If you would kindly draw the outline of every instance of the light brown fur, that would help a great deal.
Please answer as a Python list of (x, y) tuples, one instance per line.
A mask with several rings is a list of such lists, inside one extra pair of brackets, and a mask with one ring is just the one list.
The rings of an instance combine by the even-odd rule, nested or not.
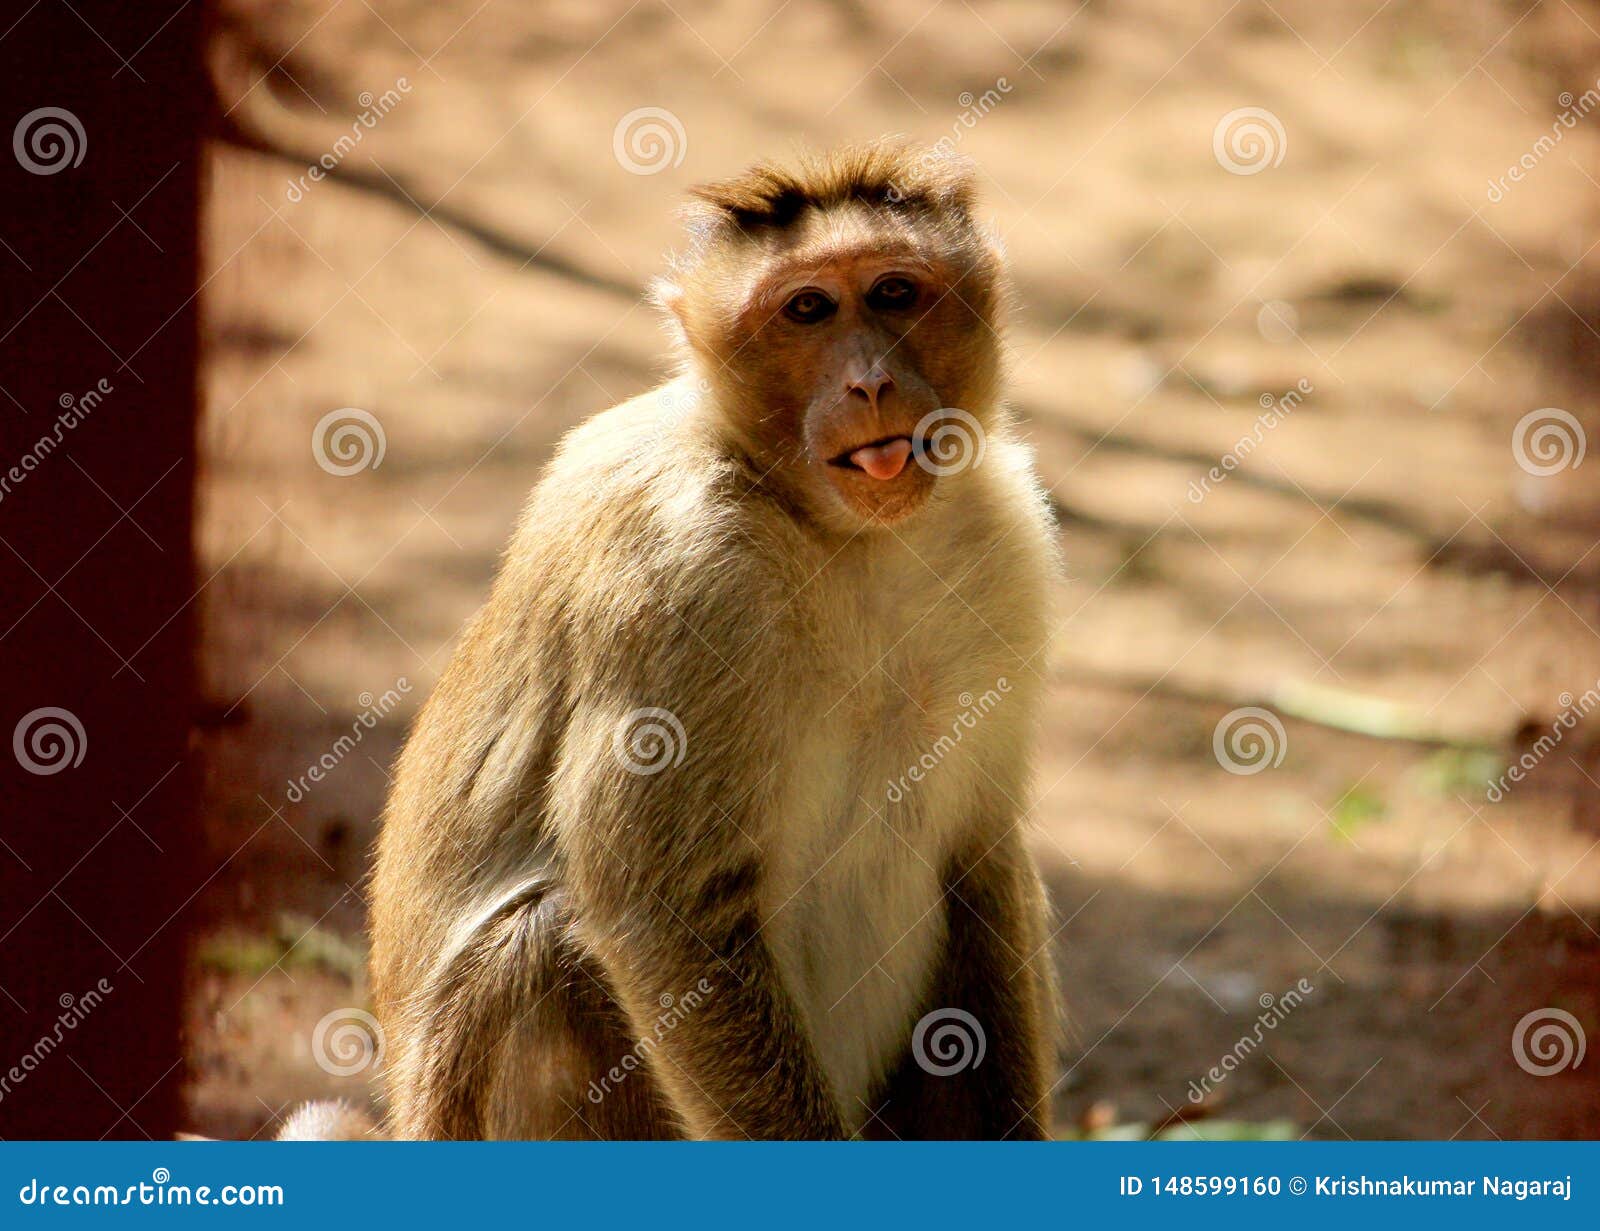
[[(387, 1041), (391, 1130), (404, 1137), (1040, 1137), (1047, 1132), (1054, 1033), (1044, 897), (1018, 828), (1026, 793), (1055, 544), (1029, 458), (999, 401), (1002, 282), (996, 248), (970, 220), (971, 183), (960, 167), (877, 145), (788, 173), (767, 167), (701, 191), (689, 218), (693, 246), (658, 293), (680, 334), (682, 373), (666, 386), (599, 415), (569, 436), (531, 496), (487, 604), (472, 622), (402, 753), (380, 840), (372, 897), (374, 990)], [(948, 475), (909, 470), (882, 484), (832, 457), (870, 439), (915, 432), (958, 406), (983, 427), (984, 461)], [(948, 1077), (928, 1072), (910, 1053), (919, 1017), (946, 1007), (972, 1014), (986, 1036), (983, 1063)], [(838, 292), (837, 315), (820, 327), (787, 320), (780, 290), (796, 277)], [(918, 290), (914, 311), (878, 312), (863, 298), (880, 265), (906, 271)], [(660, 769), (632, 772), (661, 747), (629, 743), (647, 709), (671, 712)], [(897, 800), (886, 785), (937, 747), (937, 764)], [(969, 727), (959, 717), (978, 696), (1000, 699)]]

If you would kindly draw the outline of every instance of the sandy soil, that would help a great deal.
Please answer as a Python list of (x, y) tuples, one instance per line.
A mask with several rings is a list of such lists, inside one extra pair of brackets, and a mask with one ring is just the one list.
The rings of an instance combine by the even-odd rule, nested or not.
[[(208, 233), (205, 548), (211, 882), (191, 1020), (195, 1128), (247, 1137), (306, 1095), (372, 1096), (371, 1068), (340, 1077), (315, 1063), (313, 1029), (328, 1013), (361, 1006), (362, 880), (390, 757), (488, 580), (521, 498), (562, 431), (660, 377), (662, 335), (640, 292), (676, 239), (671, 211), (684, 186), (791, 146), (900, 132), (973, 155), (1019, 274), (1013, 388), (1060, 514), (1067, 559), (1033, 827), (1059, 912), (1057, 951), (1071, 1019), (1057, 1110), (1065, 1122), (1162, 1119), (1300, 979), (1314, 988), (1212, 1094), (1216, 1113), (1325, 1137), (1600, 1136), (1600, 1064), (1537, 1077), (1515, 1062), (1512, 1029), (1530, 1011), (1560, 1009), (1600, 1032), (1600, 729), (1584, 721), (1498, 804), (1484, 785), (1600, 679), (1600, 461), (1538, 477), (1517, 465), (1512, 435), (1529, 411), (1566, 408), (1597, 450), (1599, 115), (1558, 124), (1600, 74), (1600, 8), (1593, 4), (1025, 3), (792, 3), (767, 12), (703, 3), (544, 4), (226, 3), (213, 61), (227, 134), (216, 146)], [(371, 413), (385, 438), (382, 463), (340, 477), (318, 466), (310, 444), (323, 416), (349, 406)], [(1279, 764), (1230, 774), (1213, 751), (1218, 724), (1243, 705), (1271, 709)], [(1234, 175), (1213, 148), (1222, 116), (1264, 108), (1267, 166)], [(665, 108), (679, 125), (655, 174), (628, 170), (655, 151), (615, 143), (619, 120), (639, 108)], [(1263, 402), (1300, 388), (1302, 399), (1197, 503), (1190, 487), (1255, 427)], [(292, 785), (392, 689), (399, 699), (316, 784)], [(1556, 126), (1562, 138), (1495, 196), (1490, 187)]]

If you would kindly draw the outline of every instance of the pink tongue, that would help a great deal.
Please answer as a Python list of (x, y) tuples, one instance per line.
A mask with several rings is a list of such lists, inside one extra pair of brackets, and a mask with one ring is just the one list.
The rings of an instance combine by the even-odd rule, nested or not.
[(911, 442), (902, 436), (882, 444), (860, 448), (850, 454), (850, 461), (876, 480), (885, 481), (895, 478), (903, 470), (911, 452)]

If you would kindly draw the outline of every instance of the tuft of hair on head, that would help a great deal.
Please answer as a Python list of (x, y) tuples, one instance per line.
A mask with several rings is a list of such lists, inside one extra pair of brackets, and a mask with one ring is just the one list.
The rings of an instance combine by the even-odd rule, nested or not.
[[(668, 273), (650, 284), (649, 298), (659, 309), (676, 353), (713, 349), (729, 305), (745, 292), (752, 252), (779, 247), (807, 216), (859, 207), (881, 224), (953, 256), (955, 265), (1004, 293), (1003, 257), (993, 234), (973, 221), (977, 194), (976, 171), (970, 160), (939, 146), (924, 147), (893, 137), (818, 152), (802, 150), (789, 164), (762, 160), (736, 176), (692, 187), (682, 212), (689, 243), (669, 257)], [(963, 290), (970, 303), (985, 297)]]
[(824, 210), (856, 202), (876, 208), (913, 214), (941, 214), (967, 222), (976, 197), (975, 171), (969, 160), (935, 148), (920, 147), (892, 137), (877, 141), (840, 147), (827, 152), (802, 152), (792, 165), (760, 161), (737, 176), (691, 187), (692, 204), (684, 211), (692, 234), (699, 228), (730, 224), (746, 232), (787, 227), (809, 209)]
[(380, 1135), (373, 1121), (366, 1113), (355, 1108), (342, 1100), (307, 1103), (296, 1109), (285, 1121), (277, 1136), (278, 1141), (358, 1141), (379, 1139)]

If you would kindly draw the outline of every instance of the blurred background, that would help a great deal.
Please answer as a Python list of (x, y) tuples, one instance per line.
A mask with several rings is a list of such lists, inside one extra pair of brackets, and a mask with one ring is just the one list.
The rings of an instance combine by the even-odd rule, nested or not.
[(199, 500), (204, 880), (186, 1016), (189, 1126), (225, 1137), (265, 1133), (300, 1098), (374, 1098), (378, 1056), (349, 1041), (365, 1012), (363, 884), (392, 757), (487, 585), (520, 503), (562, 432), (662, 377), (664, 334), (640, 294), (678, 238), (672, 213), (686, 186), (794, 148), (897, 133), (971, 157), (1018, 274), (1012, 393), (1057, 510), (1066, 559), (1032, 832), (1057, 908), (1056, 954), (1070, 1023), (1056, 1110), (1066, 1132), (1141, 1132), (1202, 1114), (1187, 1132), (1321, 1137), (1540, 1137), (1600, 1135), (1600, 1062), (1582, 1056), (1600, 1018), (1600, 456), (1600, 230), (1600, 5), (1584, 0), (1408, 3), (942, 0), (891, 2), (220, 0), (207, 56), (222, 123), (209, 151), (202, 249), (203, 405)]

